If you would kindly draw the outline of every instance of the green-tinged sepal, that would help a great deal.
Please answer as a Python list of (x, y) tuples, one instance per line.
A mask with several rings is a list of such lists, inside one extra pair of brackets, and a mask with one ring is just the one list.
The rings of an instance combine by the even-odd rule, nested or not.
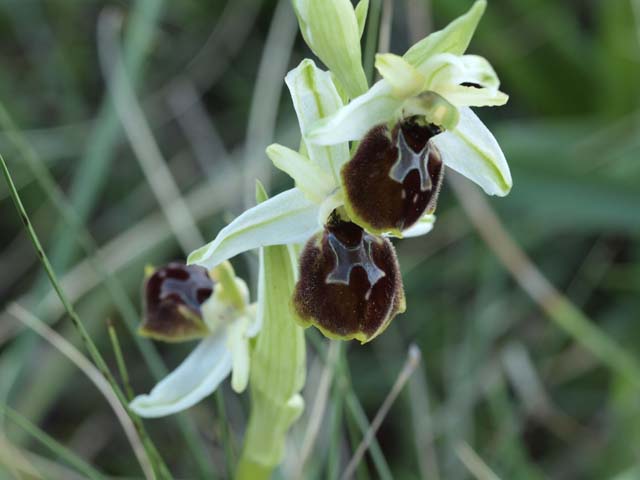
[[(308, 158), (310, 162), (332, 179), (334, 183), (333, 188), (338, 185), (340, 168), (349, 158), (349, 148), (348, 143), (344, 142), (328, 146), (321, 146), (307, 142), (307, 137), (310, 127), (320, 120), (331, 115), (343, 107), (343, 101), (330, 73), (319, 69), (312, 60), (304, 59), (298, 66), (287, 74), (285, 81), (289, 90), (296, 113), (302, 136), (302, 148), (300, 153)], [(297, 182), (299, 178), (294, 177)]]
[(175, 262), (154, 270), (145, 269), (146, 280), (144, 284), (143, 301), (143, 322), (139, 329), (140, 335), (162, 341), (171, 342), (187, 341), (203, 337), (210, 334), (202, 315), (202, 305), (212, 294), (215, 284), (204, 268), (197, 266), (188, 266)]
[(355, 9), (356, 16), (359, 30), (360, 38), (363, 35), (365, 27), (368, 14), (369, 6), (369, 0), (360, 0)]
[(224, 261), (240, 253), (265, 246), (303, 242), (319, 229), (318, 220), (319, 206), (307, 199), (304, 193), (297, 188), (293, 188), (277, 195), (264, 202), (259, 204), (243, 213), (221, 230), (213, 241), (191, 253), (188, 258), (188, 264), (197, 264), (208, 268), (212, 268)]
[(318, 57), (335, 75), (350, 98), (354, 98), (365, 92), (368, 87), (366, 78), (362, 65), (360, 39), (364, 5), (357, 16), (353, 6), (349, 0), (293, 0), (293, 5), (298, 19), (301, 32), (307, 44)]
[(308, 241), (300, 257), (300, 276), (293, 299), (293, 305), (301, 323), (305, 326), (313, 325), (329, 338), (345, 340), (357, 339), (363, 343), (368, 342), (384, 331), (395, 316), (406, 308), (401, 275), (393, 246), (387, 239), (369, 234), (357, 225), (335, 217), (329, 221), (322, 233), (315, 236)]
[(441, 30), (431, 34), (411, 47), (404, 55), (404, 59), (418, 69), (432, 56), (441, 53), (451, 53), (457, 55), (462, 55), (466, 50), (471, 40), (479, 22), (483, 15), (487, 4), (486, 0), (477, 0), (468, 12), (451, 22), (448, 26)]
[(384, 54), (376, 54), (375, 67), (386, 81), (390, 83), (393, 89), (393, 95), (398, 98), (403, 99), (416, 95), (424, 89), (426, 78), (422, 74), (409, 63), (401, 57), (390, 53)]
[(433, 142), (442, 153), (446, 165), (476, 183), (489, 195), (505, 196), (510, 192), (513, 183), (509, 167), (505, 157), (496, 139), (470, 108), (465, 107), (460, 109), (460, 119), (455, 129), (443, 133), (434, 137)]
[(320, 203), (337, 188), (336, 183), (330, 175), (320, 168), (307, 157), (293, 150), (278, 144), (273, 144), (268, 147), (266, 151), (267, 155), (272, 161), (275, 167), (288, 174), (295, 182), (296, 187), (303, 192), (308, 199), (315, 203)]

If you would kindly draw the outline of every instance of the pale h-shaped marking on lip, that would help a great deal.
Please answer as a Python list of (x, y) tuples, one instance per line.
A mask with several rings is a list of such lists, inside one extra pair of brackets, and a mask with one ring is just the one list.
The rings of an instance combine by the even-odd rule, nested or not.
[(418, 170), (420, 176), (421, 186), (421, 191), (425, 192), (433, 188), (432, 182), (427, 170), (427, 163), (425, 160), (429, 153), (429, 143), (428, 141), (420, 152), (416, 152), (408, 145), (402, 129), (399, 129), (397, 141), (398, 158), (390, 170), (389, 177), (393, 180), (399, 183), (403, 183), (409, 173), (413, 170)]
[(361, 240), (357, 246), (353, 247), (348, 247), (341, 242), (334, 234), (330, 233), (328, 237), (329, 244), (335, 255), (336, 261), (336, 266), (325, 281), (329, 283), (349, 285), (351, 272), (355, 266), (360, 266), (365, 270), (371, 287), (372, 287), (381, 279), (386, 276), (385, 272), (376, 265), (372, 257), (371, 248), (372, 238), (364, 232)]

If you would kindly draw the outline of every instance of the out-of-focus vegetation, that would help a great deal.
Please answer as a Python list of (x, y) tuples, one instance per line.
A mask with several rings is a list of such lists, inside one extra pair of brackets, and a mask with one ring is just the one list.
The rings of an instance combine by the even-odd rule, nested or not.
[[(631, 363), (628, 369), (588, 352), (591, 331), (573, 330), (565, 312), (531, 299), (516, 280), (477, 233), (450, 186), (442, 193), (436, 228), (429, 236), (397, 243), (408, 301), (408, 312), (395, 320), (387, 332), (369, 345), (348, 344), (343, 353), (350, 369), (337, 371), (316, 445), (307, 464), (305, 478), (337, 478), (360, 441), (358, 401), (369, 419), (373, 418), (404, 364), (408, 345), (414, 341), (422, 350), (422, 362), (385, 420), (376, 438), (393, 478), (490, 478), (488, 471), (503, 479), (631, 479), (640, 477), (640, 375), (640, 253), (640, 0), (492, 0), (470, 50), (490, 59), (512, 99), (506, 107), (479, 112), (499, 140), (512, 167), (514, 187), (508, 198), (490, 201), (508, 231), (541, 272), (600, 331), (595, 334)], [(274, 140), (295, 147), (298, 142), (295, 117), (282, 79), (306, 55), (289, 1), (236, 0), (211, 2), (152, 0), (111, 1), (0, 0), (0, 152), (7, 162), (35, 228), (70, 298), (114, 372), (118, 369), (107, 325), (113, 323), (135, 392), (146, 391), (165, 368), (175, 366), (191, 347), (154, 344), (131, 334), (138, 322), (143, 266), (180, 258), (203, 237), (207, 239), (251, 201), (256, 176), (275, 192), (289, 185), (269, 164), (263, 149)], [(8, 309), (16, 301), (82, 349), (81, 343), (52, 291), (10, 199), (6, 183), (0, 182), (0, 402), (20, 413), (0, 409), (0, 478), (74, 478), (68, 456), (49, 449), (19, 426), (25, 418), (106, 475), (141, 477), (139, 466), (111, 409), (97, 389), (56, 349), (17, 322)], [(247, 400), (224, 386), (225, 414), (212, 398), (180, 416), (146, 422), (150, 435), (177, 478), (223, 477), (226, 447), (237, 452), (247, 419)], [(471, 0), (394, 0), (391, 51), (403, 52), (415, 30), (442, 26), (468, 8)], [(152, 149), (139, 119), (131, 121), (135, 149), (122, 131), (122, 119), (109, 100), (106, 84), (121, 49), (136, 95), (163, 159)], [(150, 187), (165, 160), (201, 233), (191, 229), (170, 189), (161, 189), (162, 207)], [(315, 355), (323, 340), (310, 330), (310, 367), (305, 395), (310, 413), (320, 380), (324, 355)], [(294, 429), (281, 477), (295, 470), (299, 446), (309, 420), (305, 415)], [(367, 456), (356, 478), (379, 478), (387, 470)], [(234, 261), (242, 275), (255, 273), (256, 258), (249, 256)], [(135, 115), (136, 104), (128, 101), (128, 114)], [(152, 159), (143, 170), (139, 155)], [(373, 12), (381, 1), (371, 0)]]

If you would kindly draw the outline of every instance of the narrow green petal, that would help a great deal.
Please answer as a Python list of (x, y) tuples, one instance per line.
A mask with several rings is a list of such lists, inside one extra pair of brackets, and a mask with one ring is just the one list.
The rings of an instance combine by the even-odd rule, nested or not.
[(362, 37), (365, 28), (369, 7), (369, 0), (360, 0), (355, 9), (356, 16), (359, 30), (360, 37)]
[(355, 99), (331, 116), (316, 123), (307, 136), (310, 143), (326, 145), (361, 139), (374, 126), (388, 122), (396, 116), (402, 106), (402, 100), (397, 99), (393, 94), (393, 87), (385, 80), (380, 80), (367, 93)]
[(506, 196), (512, 188), (512, 180), (509, 168), (503, 153), (495, 138), (469, 107), (460, 108), (460, 120), (456, 128), (433, 137), (433, 141), (439, 149), (445, 164), (476, 183), (489, 195)]
[(509, 96), (499, 90), (487, 88), (481, 88), (469, 87), (458, 85), (450, 85), (437, 88), (437, 92), (450, 102), (460, 107), (474, 107), (497, 106), (501, 106), (507, 103)]
[(210, 243), (191, 253), (186, 261), (190, 264), (198, 264), (210, 269), (222, 262), (240, 253), (264, 246), (303, 242), (320, 229), (318, 222), (318, 206), (306, 198), (303, 192), (296, 188), (284, 192), (246, 211), (219, 232), (216, 238)]
[(360, 28), (356, 14), (350, 0), (294, 0), (293, 4), (298, 18), (301, 32), (306, 42), (312, 50), (320, 59), (335, 75), (349, 97), (354, 98), (364, 93), (368, 86), (361, 59)]
[(390, 83), (393, 89), (393, 94), (398, 98), (403, 99), (417, 94), (423, 89), (425, 82), (425, 77), (410, 64), (401, 57), (390, 53), (384, 54), (376, 54), (375, 67), (386, 81)]
[[(331, 73), (320, 70), (310, 59), (304, 59), (299, 66), (287, 74), (285, 81), (289, 89), (304, 140), (309, 129), (318, 121), (333, 114), (343, 106), (343, 101), (333, 82)], [(347, 143), (341, 143), (328, 147), (304, 143), (309, 159), (319, 167), (333, 177), (337, 185), (340, 169), (349, 159), (349, 148)]]
[(130, 407), (138, 416), (150, 418), (166, 416), (186, 409), (194, 405), (212, 393), (229, 374), (232, 366), (232, 355), (226, 345), (226, 335), (223, 331), (216, 335), (211, 335), (202, 341), (176, 370), (171, 373), (156, 385), (149, 394), (139, 395), (131, 402)]
[(432, 56), (439, 53), (449, 53), (460, 55), (465, 52), (469, 44), (479, 22), (486, 8), (486, 0), (477, 0), (468, 12), (454, 20), (446, 27), (442, 30), (433, 33), (428, 36), (414, 45), (405, 53), (404, 58), (417, 69)]
[(273, 163), (275, 167), (286, 173), (295, 181), (296, 187), (306, 195), (308, 199), (315, 203), (320, 203), (338, 187), (332, 176), (330, 176), (309, 159), (295, 151), (281, 145), (273, 144), (267, 148), (266, 153)]

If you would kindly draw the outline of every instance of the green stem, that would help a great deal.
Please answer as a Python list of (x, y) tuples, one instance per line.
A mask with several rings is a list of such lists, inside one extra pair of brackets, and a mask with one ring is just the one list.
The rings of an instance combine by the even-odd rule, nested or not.
[(227, 478), (232, 478), (233, 470), (233, 466), (235, 463), (235, 454), (233, 450), (232, 437), (229, 425), (227, 421), (225, 402), (222, 390), (219, 387), (215, 394), (215, 399), (217, 412), (217, 416), (219, 420), (220, 440), (224, 448), (225, 456), (225, 465), (227, 474)]
[(108, 331), (120, 375), (125, 392), (129, 401), (131, 401), (135, 396), (130, 384), (128, 371), (120, 345), (116, 330), (112, 322), (108, 321)]

